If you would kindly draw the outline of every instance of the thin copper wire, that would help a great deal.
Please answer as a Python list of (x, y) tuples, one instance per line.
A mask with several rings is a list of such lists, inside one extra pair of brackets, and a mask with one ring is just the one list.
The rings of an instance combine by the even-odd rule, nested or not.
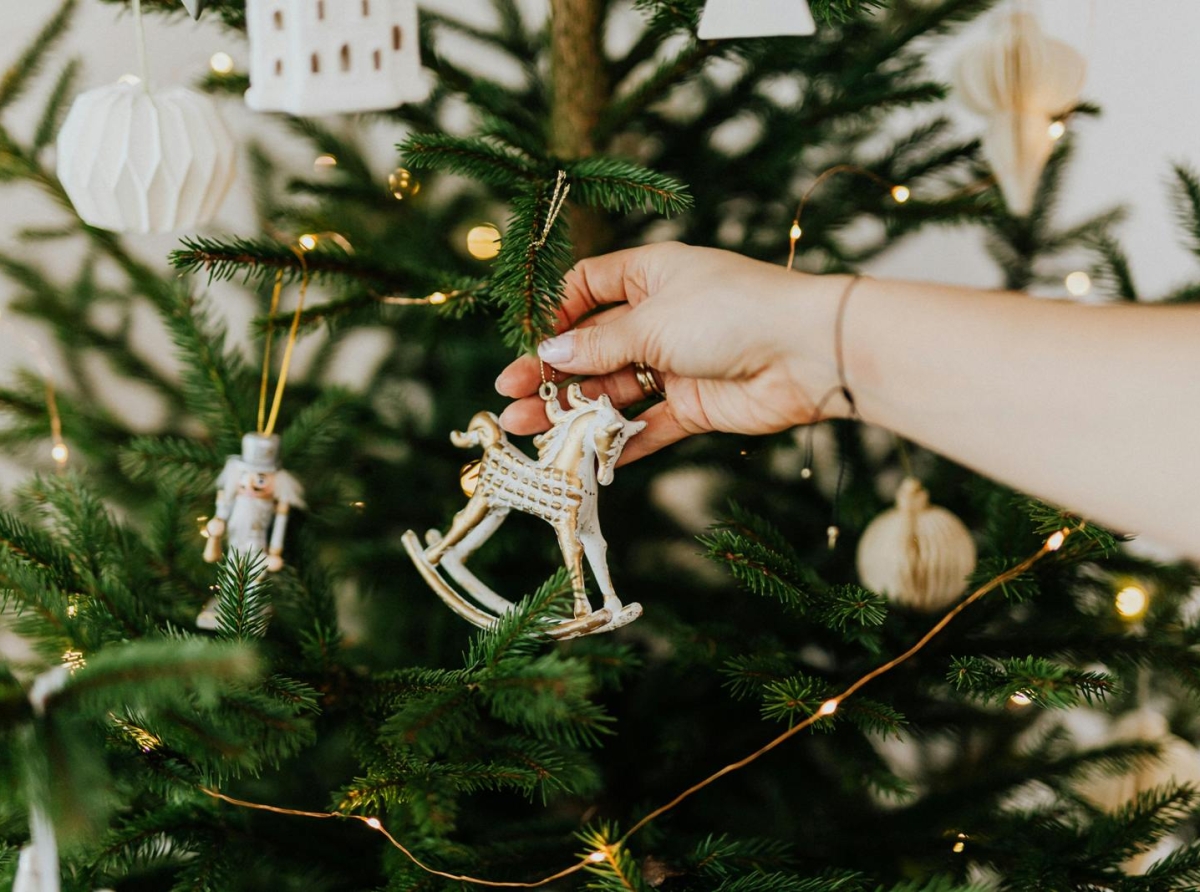
[[(618, 840), (600, 850), (613, 865), (612, 848), (624, 845), (629, 839), (656, 819), (669, 812), (689, 798), (724, 777), (748, 766), (820, 720), (834, 714), (839, 706), (872, 681), (888, 673), (916, 655), (941, 633), (958, 615), (996, 589), (1026, 572), (1049, 554), (1059, 549), (1066, 536), (1083, 528), (1082, 524), (1072, 529), (1064, 529), (1047, 540), (1039, 550), (1018, 564), (988, 581), (959, 603), (905, 652), (873, 669), (835, 696), (825, 701), (815, 713), (794, 725), (751, 754), (720, 769), (687, 789), (664, 805), (650, 812), (636, 823)], [(575, 864), (543, 879), (530, 882), (494, 881), (440, 871), (425, 864), (396, 838), (375, 818), (332, 812), (313, 812), (283, 808), (236, 799), (212, 789), (201, 787), (200, 792), (238, 807), (287, 815), (320, 819), (339, 818), (359, 821), (380, 832), (417, 867), (433, 875), (459, 882), (494, 888), (538, 888), (579, 872), (596, 863), (588, 856)], [(1050, 541), (1062, 535), (1056, 546)]]
[[(61, 416), (58, 405), (52, 367), (40, 343), (30, 335), (13, 329), (13, 334), (23, 342), (42, 374), (47, 413), (50, 424), (53, 447), (66, 449)], [(56, 463), (61, 472), (66, 463), (65, 459), (60, 461), (56, 456)]]
[[(842, 164), (830, 168), (822, 172), (813, 182), (802, 196), (792, 223), (792, 233), (799, 227), (803, 213), (813, 195), (820, 186), (829, 179), (842, 173), (864, 176), (878, 183), (888, 190), (895, 189), (898, 184), (892, 183), (875, 173), (859, 166), (846, 164)], [(793, 270), (796, 253), (796, 247), (800, 235), (790, 235), (790, 244), (789, 255), (786, 267), (789, 271)]]
[(492, 881), (444, 872), (426, 864), (391, 834), (377, 818), (334, 812), (316, 812), (278, 807), (237, 799), (210, 788), (200, 787), (201, 793), (238, 807), (283, 815), (319, 819), (337, 819), (357, 821), (380, 833), (397, 849), (419, 868), (433, 875), (447, 879), (481, 886), (504, 888), (538, 888), (581, 871), (590, 863), (586, 858), (566, 869), (540, 880), (532, 882), (518, 882)]

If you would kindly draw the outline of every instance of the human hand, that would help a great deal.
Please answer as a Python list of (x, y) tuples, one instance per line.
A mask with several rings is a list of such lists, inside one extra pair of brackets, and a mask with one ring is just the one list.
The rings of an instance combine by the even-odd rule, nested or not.
[[(605, 392), (620, 410), (646, 398), (631, 363), (643, 362), (659, 374), (667, 397), (638, 416), (648, 427), (629, 442), (619, 463), (627, 463), (694, 434), (715, 431), (765, 435), (814, 420), (818, 401), (838, 384), (833, 340), (837, 301), (845, 279), (802, 275), (730, 252), (671, 243), (632, 249), (581, 261), (565, 278), (565, 297), (556, 326), (562, 334), (541, 344), (538, 354), (546, 365), (568, 375), (586, 376), (582, 390), (591, 399)], [(508, 365), (496, 382), (497, 391), (516, 400), (500, 416), (501, 425), (512, 434), (534, 434), (550, 426), (537, 390), (541, 380), (538, 358), (525, 356)], [(829, 417), (845, 407), (836, 399), (820, 417)], [(580, 320), (596, 308), (607, 310)]]

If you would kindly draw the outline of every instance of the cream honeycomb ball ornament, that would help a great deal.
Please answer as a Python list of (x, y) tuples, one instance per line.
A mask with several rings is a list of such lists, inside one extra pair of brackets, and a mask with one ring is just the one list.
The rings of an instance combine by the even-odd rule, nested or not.
[(210, 97), (180, 86), (154, 91), (137, 79), (88, 90), (76, 99), (57, 138), (57, 173), (79, 217), (91, 226), (123, 233), (166, 233), (200, 226), (214, 218), (236, 174), (236, 147)]
[(887, 596), (892, 602), (920, 611), (932, 612), (946, 607), (961, 594), (976, 563), (976, 546), (966, 526), (949, 510), (930, 504), (928, 493), (917, 479), (905, 478), (898, 490), (895, 507), (884, 512), (870, 523), (860, 541), (857, 553), (857, 567), (860, 581), (864, 586)]

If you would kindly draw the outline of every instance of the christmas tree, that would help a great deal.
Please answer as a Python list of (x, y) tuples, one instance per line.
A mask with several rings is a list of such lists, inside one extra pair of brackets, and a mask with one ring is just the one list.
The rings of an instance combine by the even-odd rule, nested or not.
[[(7, 616), (34, 656), (0, 667), (0, 884), (76, 890), (398, 890), (524, 886), (626, 890), (1172, 890), (1200, 888), (1200, 847), (1191, 842), (1200, 793), (1163, 768), (1196, 732), (1200, 630), (1187, 606), (1197, 569), (1133, 556), (1107, 531), (849, 420), (762, 438), (710, 434), (620, 469), (600, 508), (617, 592), (646, 615), (614, 633), (557, 642), (545, 633), (570, 614), (573, 587), (547, 525), (515, 517), (478, 553), (471, 569), (518, 605), (479, 631), (445, 608), (405, 552), (405, 530), (443, 529), (464, 503), (463, 451), (449, 441), (479, 410), (503, 407), (491, 384), (500, 368), (552, 332), (563, 276), (575, 258), (666, 239), (720, 247), (812, 272), (852, 272), (925, 226), (981, 225), (1007, 285), (1017, 290), (1060, 275), (1056, 257), (1083, 248), (1112, 300), (1139, 300), (1112, 228), (1118, 212), (1061, 225), (1055, 214), (1074, 135), (1056, 142), (1029, 214), (1011, 214), (977, 142), (959, 140), (937, 110), (949, 91), (922, 66), (931, 45), (990, 8), (990, 0), (811, 0), (816, 36), (699, 40), (700, 0), (553, 0), (544, 22), (509, 0), (491, 0), (491, 27), (422, 9), (419, 46), (430, 95), (352, 119), (279, 118), (321, 163), (296, 173), (260, 143), (243, 147), (258, 212), (236, 235), (191, 231), (161, 264), (138, 259), (129, 237), (83, 222), (54, 168), (53, 144), (80, 84), (80, 64), (54, 55), (80, 0), (64, 0), (0, 79), (0, 181), (40, 188), (62, 206), (61, 226), (25, 230), (26, 243), (82, 242), (78, 268), (41, 266), (17, 248), (0, 255), (0, 271), (19, 293), (8, 310), (37, 324), (62, 356), (55, 389), (37, 362), (0, 389), (1, 443), (33, 471), (0, 513), (0, 587)], [(869, 590), (855, 568), (855, 542), (911, 475), (971, 529), (979, 564), (950, 605), (929, 613)], [(281, 555), (238, 551), (230, 502), (213, 508), (218, 479), (247, 434), (279, 432), (279, 455), (248, 471), (270, 475), (289, 527)], [(1091, 746), (1071, 732), (1073, 715), (1141, 716), (1153, 701), (1175, 735), (1117, 733)], [(94, 365), (145, 390), (159, 408), (153, 431), (110, 407)], [(247, 331), (231, 331), (207, 288), (218, 279), (243, 283), (256, 315)], [(1182, 168), (1175, 175), (1186, 236), (1200, 243), (1200, 178)], [(176, 346), (172, 363), (146, 353), (134, 323), (150, 309)], [(3, 116), (24, 93), (41, 90), (46, 107), (34, 132), (14, 132)], [(190, 3), (237, 33), (247, 28), (246, 0)], [(240, 102), (248, 76), (215, 69), (202, 85), (222, 102)], [(454, 35), (504, 61), (504, 78), (442, 45)], [(394, 169), (375, 169), (367, 142), (389, 127), (398, 135)], [(369, 343), (386, 345), (351, 385), (336, 372)], [(176, 0), (142, 0), (161, 28), (186, 21)], [(896, 127), (894, 111), (931, 109), (911, 130)], [(286, 373), (293, 342), (307, 352)], [(207, 631), (195, 621), (212, 597)], [(1096, 792), (1121, 779), (1123, 795)]]

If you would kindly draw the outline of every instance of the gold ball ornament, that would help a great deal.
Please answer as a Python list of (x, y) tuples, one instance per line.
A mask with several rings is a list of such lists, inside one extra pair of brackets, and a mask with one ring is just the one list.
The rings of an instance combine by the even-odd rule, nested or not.
[(407, 169), (398, 167), (388, 176), (388, 189), (397, 200), (411, 199), (420, 192), (421, 182)]
[(933, 612), (946, 607), (962, 594), (966, 581), (976, 565), (976, 547), (966, 526), (950, 511), (930, 504), (928, 493), (917, 479), (905, 478), (896, 496), (896, 505), (873, 520), (862, 536), (857, 550), (857, 570), (862, 585), (886, 595), (892, 602), (920, 611)]

